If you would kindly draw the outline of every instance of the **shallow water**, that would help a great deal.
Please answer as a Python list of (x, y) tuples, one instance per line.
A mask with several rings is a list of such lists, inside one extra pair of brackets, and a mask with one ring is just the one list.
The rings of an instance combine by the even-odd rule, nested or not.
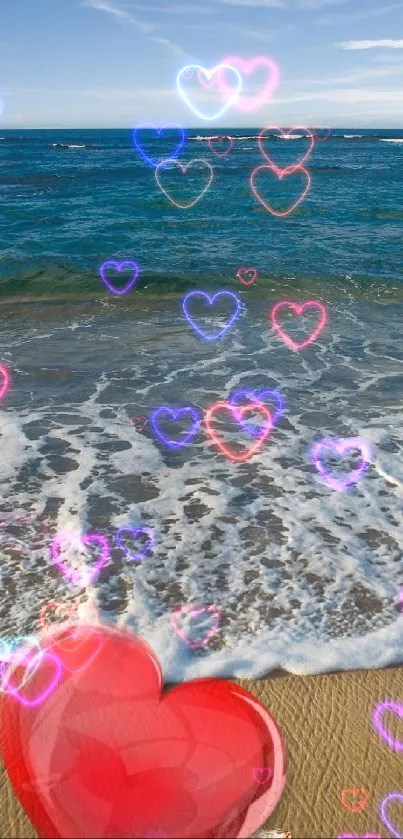
[[(0, 587), (0, 625), (3, 638), (37, 631), (40, 608), (49, 600), (95, 602), (104, 621), (129, 627), (148, 639), (160, 657), (167, 681), (203, 675), (258, 677), (279, 666), (296, 674), (381, 666), (403, 661), (403, 623), (399, 593), (403, 585), (402, 347), (401, 332), (403, 305), (327, 292), (320, 296), (328, 311), (328, 323), (315, 343), (296, 353), (283, 344), (268, 319), (278, 295), (237, 287), (243, 310), (231, 329), (217, 341), (204, 341), (184, 319), (181, 295), (151, 297), (138, 291), (117, 300), (106, 292), (94, 300), (19, 303), (4, 301), (1, 327), (2, 361), (10, 371), (11, 383), (0, 413), (2, 541)], [(193, 406), (202, 414), (213, 403), (228, 399), (237, 389), (280, 390), (286, 408), (259, 452), (247, 463), (232, 463), (215, 448), (203, 428), (184, 449), (170, 450), (158, 439), (148, 417), (158, 406)], [(111, 545), (111, 561), (85, 590), (72, 585), (50, 559), (49, 545), (57, 533), (68, 531), (104, 534)], [(373, 462), (358, 483), (342, 492), (328, 487), (312, 465), (311, 448), (318, 440), (333, 436), (365, 438), (372, 445)], [(189, 649), (171, 628), (170, 614), (184, 605), (200, 606), (213, 604), (221, 615), (219, 630), (204, 648)], [(118, 528), (145, 525), (155, 530), (156, 546), (140, 563), (128, 559), (116, 543)], [(133, 416), (147, 416), (147, 428), (137, 433), (130, 421)], [(89, 568), (89, 559), (69, 554), (75, 569)], [(15, 522), (16, 515), (30, 518)]]

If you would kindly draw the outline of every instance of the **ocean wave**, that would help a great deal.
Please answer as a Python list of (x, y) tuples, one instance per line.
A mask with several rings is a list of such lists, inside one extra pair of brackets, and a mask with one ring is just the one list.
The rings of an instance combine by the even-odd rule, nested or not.
[(399, 144), (403, 143), (403, 139), (395, 138), (381, 138), (381, 142), (395, 143)]
[(55, 148), (68, 149), (89, 149), (93, 150), (100, 147), (98, 147), (84, 144), (73, 144), (55, 143), (51, 143), (53, 144), (49, 144), (49, 147)]

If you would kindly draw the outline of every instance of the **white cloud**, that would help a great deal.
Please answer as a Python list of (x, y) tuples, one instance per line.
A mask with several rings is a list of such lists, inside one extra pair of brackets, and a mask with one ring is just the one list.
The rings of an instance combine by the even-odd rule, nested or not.
[(178, 3), (170, 5), (168, 3), (164, 6), (144, 4), (135, 3), (131, 8), (138, 10), (143, 10), (148, 12), (168, 14), (195, 14), (210, 15), (216, 13), (216, 9), (209, 6), (193, 5), (189, 3), (184, 4)]
[(176, 56), (182, 58), (188, 59), (190, 58), (189, 54), (178, 45), (168, 39), (157, 36), (150, 36), (150, 40), (168, 47), (169, 50)]
[(381, 40), (371, 40), (347, 41), (336, 44), (345, 50), (360, 50), (374, 48), (391, 48), (396, 49), (398, 48), (403, 49), (403, 39), (398, 40), (388, 39)]
[(351, 0), (299, 0), (298, 4), (300, 8), (310, 10), (317, 10), (322, 8), (326, 6), (335, 5), (343, 5)]
[(356, 89), (349, 89), (343, 88), (330, 91), (301, 93), (293, 96), (272, 99), (272, 105), (314, 101), (339, 102), (345, 104), (350, 103), (354, 104), (366, 102), (377, 104), (391, 103), (398, 106), (403, 104), (403, 89), (388, 90)]
[(334, 14), (324, 15), (316, 21), (319, 26), (345, 25), (366, 20), (371, 17), (375, 17), (395, 11), (399, 9), (403, 11), (403, 7), (401, 3), (397, 4), (385, 5), (371, 9), (368, 8), (364, 10), (350, 13), (351, 14)]
[(112, 3), (108, 0), (84, 0), (84, 5), (90, 8), (108, 13), (115, 17), (118, 21), (124, 24), (132, 24), (150, 37), (148, 39), (167, 47), (175, 56), (188, 59), (189, 55), (178, 45), (168, 39), (149, 34), (155, 31), (156, 27), (155, 25), (140, 20), (130, 12)]
[(153, 31), (155, 28), (154, 24), (147, 23), (140, 20), (130, 13), (107, 0), (84, 0), (84, 5), (90, 8), (108, 13), (115, 17), (118, 20), (123, 23), (133, 24), (135, 26), (145, 33)]
[(285, 0), (214, 0), (218, 3), (225, 5), (244, 7), (277, 8), (286, 8)]

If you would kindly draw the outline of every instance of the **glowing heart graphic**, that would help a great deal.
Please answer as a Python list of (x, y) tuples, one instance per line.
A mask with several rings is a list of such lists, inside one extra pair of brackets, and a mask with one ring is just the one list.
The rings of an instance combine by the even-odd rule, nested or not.
[[(235, 103), (235, 108), (240, 111), (249, 112), (258, 108), (270, 101), (278, 84), (280, 75), (278, 65), (269, 58), (265, 56), (256, 56), (250, 60), (245, 60), (239, 57), (232, 56), (224, 59), (224, 62), (236, 68), (240, 68), (243, 75), (250, 75), (262, 68), (267, 71), (268, 76), (266, 81), (257, 95), (251, 97), (243, 96), (239, 96)], [(220, 70), (219, 79), (223, 91), (228, 93), (228, 86), (225, 80), (223, 72)]]
[[(274, 306), (271, 312), (271, 319), (274, 327), (286, 345), (292, 349), (296, 350), (303, 349), (314, 341), (318, 336), (324, 327), (327, 321), (327, 313), (323, 305), (317, 301), (308, 301), (302, 304), (298, 304), (287, 301), (281, 301)], [(279, 311), (285, 308), (291, 309), (297, 316), (303, 315), (306, 309), (310, 308), (319, 310), (320, 318), (318, 325), (310, 334), (307, 339), (301, 342), (296, 342), (285, 332), (283, 327), (278, 323), (277, 316)]]
[(396, 715), (403, 720), (403, 704), (390, 701), (386, 701), (377, 705), (374, 711), (372, 722), (378, 733), (387, 743), (389, 747), (397, 751), (403, 751), (403, 741), (399, 741), (394, 739), (383, 725), (382, 721), (382, 717), (385, 711), (389, 711)]
[[(287, 170), (281, 171), (275, 169), (271, 166), (261, 165), (254, 169), (250, 178), (250, 183), (252, 191), (257, 199), (270, 214), (279, 217), (284, 217), (293, 212), (296, 208), (305, 198), (310, 189), (311, 179), (307, 170), (302, 167), (288, 171)], [(264, 173), (277, 179), (277, 183), (285, 178), (292, 177), (296, 175), (302, 175), (306, 182), (306, 184), (296, 201), (284, 211), (279, 211), (274, 209), (271, 204), (264, 200), (255, 184), (256, 177)]]
[(382, 800), (380, 810), (381, 817), (383, 821), (387, 828), (393, 836), (397, 839), (402, 839), (403, 832), (398, 831), (388, 818), (386, 813), (386, 809), (389, 804), (392, 800), (397, 800), (403, 803), (403, 794), (397, 793), (393, 793), (388, 795)]
[[(313, 463), (320, 474), (331, 487), (335, 489), (341, 490), (357, 482), (360, 477), (370, 464), (372, 457), (370, 446), (366, 441), (358, 438), (346, 438), (342, 440), (338, 438), (324, 440), (314, 446), (312, 454)], [(362, 458), (360, 465), (345, 478), (337, 478), (331, 475), (324, 467), (322, 460), (326, 450), (341, 458), (354, 451), (359, 451)]]
[(369, 795), (368, 791), (363, 788), (357, 789), (344, 788), (340, 793), (340, 798), (342, 805), (352, 813), (359, 813), (365, 808), (368, 801)]
[[(35, 830), (42, 837), (94, 837), (112, 839), (166, 834), (179, 839), (198, 837), (247, 837), (256, 832), (271, 814), (282, 795), (286, 781), (286, 753), (277, 724), (263, 704), (239, 685), (224, 679), (205, 678), (184, 682), (164, 692), (161, 666), (149, 645), (129, 633), (103, 626), (101, 649), (89, 668), (73, 673), (63, 669), (59, 687), (46, 698), (46, 705), (28, 709), (9, 695), (2, 699), (1, 751), (8, 777)], [(272, 769), (271, 782), (257, 784), (251, 773), (255, 766)], [(45, 675), (39, 670), (32, 679), (37, 692), (43, 688)]]
[(4, 366), (0, 364), (0, 374), (3, 380), (0, 389), (0, 400), (2, 399), (6, 392), (8, 388), (9, 384), (9, 376), (8, 372)]
[(147, 424), (147, 417), (143, 416), (135, 416), (131, 418), (131, 423), (137, 432), (142, 432), (145, 428)]
[[(220, 614), (218, 609), (214, 606), (206, 606), (198, 609), (194, 609), (190, 606), (185, 606), (180, 608), (171, 614), (171, 625), (178, 637), (190, 648), (200, 648), (205, 646), (213, 636), (217, 634), (220, 620)], [(202, 640), (195, 642), (189, 641), (184, 631), (179, 625), (179, 619), (184, 616), (189, 616), (191, 620), (196, 618), (203, 614), (210, 613), (213, 617), (213, 624), (211, 628), (205, 632)]]
[(268, 782), (272, 779), (272, 769), (269, 767), (254, 767), (252, 772), (253, 776), (257, 783), (264, 784)]
[[(210, 121), (217, 119), (225, 113), (237, 99), (242, 86), (242, 76), (236, 68), (228, 64), (221, 63), (209, 70), (198, 64), (187, 65), (179, 71), (176, 81), (177, 89), (180, 96), (188, 106), (199, 118)], [(212, 115), (208, 116), (200, 112), (191, 102), (188, 95), (182, 86), (182, 78), (188, 78), (184, 74), (187, 70), (198, 71), (198, 79), (203, 74), (209, 82), (220, 73), (227, 70), (231, 71), (236, 76), (237, 82), (236, 88), (227, 93), (227, 100), (223, 107)]]
[[(177, 449), (186, 445), (197, 433), (199, 429), (201, 419), (197, 411), (190, 407), (182, 408), (176, 411), (166, 406), (162, 406), (155, 411), (154, 411), (151, 418), (153, 427), (156, 433), (165, 444), (171, 448)], [(182, 439), (176, 441), (171, 439), (167, 438), (160, 428), (158, 424), (162, 414), (170, 414), (170, 416), (173, 421), (177, 420), (182, 415), (189, 414), (193, 420), (193, 422), (190, 429)]]
[[(271, 167), (277, 174), (282, 173), (282, 174), (289, 173), (302, 168), (304, 164), (310, 155), (314, 146), (314, 138), (312, 132), (308, 128), (301, 126), (294, 127), (285, 132), (280, 128), (276, 126), (267, 126), (260, 134), (258, 138), (258, 143), (260, 151), (269, 163)], [(265, 139), (272, 139), (265, 136), (269, 131), (271, 136), (274, 131), (278, 131), (284, 140), (288, 139), (291, 140), (292, 135), (296, 132), (304, 132), (304, 136), (308, 139), (308, 149), (296, 162), (290, 166), (284, 167), (278, 167), (271, 158), (265, 151), (262, 144)]]
[[(206, 413), (205, 418), (205, 424), (207, 432), (215, 445), (226, 457), (235, 462), (244, 462), (252, 457), (262, 446), (273, 427), (271, 417), (269, 412), (261, 403), (257, 403), (240, 408), (228, 403), (223, 402), (211, 406)], [(238, 423), (242, 426), (242, 417), (248, 412), (260, 412), (265, 420), (265, 424), (259, 430), (257, 438), (253, 444), (243, 453), (239, 453), (232, 450), (225, 444), (220, 439), (212, 426), (212, 420), (219, 411), (224, 411), (232, 413)]]
[(338, 837), (338, 839), (381, 839), (380, 835), (378, 834), (365, 834), (360, 836), (356, 834), (343, 834)]
[[(189, 323), (196, 331), (199, 335), (207, 340), (216, 340), (222, 336), (232, 325), (238, 316), (242, 306), (241, 301), (233, 292), (225, 291), (218, 292), (211, 297), (206, 293), (199, 291), (191, 292), (186, 295), (183, 302), (183, 311), (186, 318)], [(220, 297), (226, 297), (231, 299), (234, 303), (235, 307), (233, 313), (224, 326), (217, 332), (212, 335), (206, 334), (196, 323), (194, 317), (191, 316), (188, 311), (188, 301), (197, 297), (202, 297), (207, 301), (209, 305), (214, 305), (214, 302)]]
[[(160, 189), (172, 204), (181, 209), (187, 209), (195, 205), (200, 200), (210, 187), (213, 179), (213, 168), (208, 162), (203, 159), (194, 159), (184, 166), (177, 161), (173, 160), (167, 160), (157, 166), (155, 170), (155, 178)], [(160, 179), (160, 171), (166, 173), (170, 163), (180, 168), (183, 176), (185, 175), (190, 167), (201, 162), (209, 171), (208, 181), (203, 189), (192, 202), (181, 203), (172, 198), (162, 185)]]
[[(274, 427), (279, 418), (285, 411), (283, 398), (277, 390), (269, 390), (255, 391), (249, 391), (243, 390), (235, 392), (231, 397), (229, 403), (239, 407), (239, 399), (248, 399), (249, 404), (256, 402), (261, 404), (264, 400), (271, 399), (276, 402), (277, 407), (271, 418), (272, 426)], [(255, 436), (259, 436), (260, 432), (253, 424), (241, 420), (242, 424), (249, 433)]]
[[(9, 662), (1, 668), (2, 691), (23, 706), (31, 708), (42, 704), (51, 694), (60, 680), (62, 672), (62, 668), (57, 656), (50, 652), (41, 650), (33, 655), (26, 652), (26, 647), (11, 654)], [(12, 684), (12, 677), (17, 674), (24, 676), (23, 681), (16, 686)], [(36, 676), (41, 673), (41, 689), (37, 691)]]
[(102, 628), (100, 626), (76, 625), (67, 630), (55, 633), (50, 640), (52, 644), (46, 643), (47, 648), (52, 647), (52, 652), (56, 654), (59, 661), (63, 668), (71, 672), (79, 672), (87, 668), (94, 660), (99, 653), (103, 642)]
[(245, 268), (243, 267), (238, 269), (237, 273), (237, 277), (240, 282), (247, 286), (251, 285), (255, 281), (257, 277), (257, 270), (254, 268)]
[[(155, 534), (153, 529), (145, 526), (135, 529), (128, 526), (125, 526), (120, 528), (116, 536), (116, 541), (119, 547), (126, 556), (131, 560), (137, 562), (141, 562), (145, 555), (151, 551), (155, 543)], [(134, 539), (141, 534), (146, 534), (148, 541), (145, 546), (141, 550), (134, 554), (122, 544), (121, 537), (122, 533), (127, 533)]]
[[(154, 124), (148, 123), (143, 123), (135, 128), (133, 131), (133, 138), (135, 146), (138, 152), (149, 165), (155, 166), (167, 159), (173, 159), (178, 156), (182, 149), (186, 139), (185, 131), (179, 125), (172, 123), (167, 123), (158, 129)], [(157, 134), (158, 138), (160, 139), (163, 132), (169, 130), (179, 131), (181, 135), (179, 142), (170, 154), (164, 156), (162, 159), (158, 160), (147, 155), (139, 141), (138, 134), (139, 131), (152, 128)]]
[[(218, 157), (224, 157), (229, 154), (234, 144), (234, 140), (228, 136), (212, 138), (208, 138), (208, 144), (212, 152)], [(219, 151), (214, 148), (214, 144), (218, 144), (222, 147), (222, 142), (226, 140), (228, 143), (227, 148), (224, 147), (224, 151)]]
[[(122, 295), (132, 288), (138, 278), (140, 269), (137, 264), (131, 261), (124, 261), (120, 263), (113, 260), (106, 260), (100, 267), (100, 275), (103, 282), (112, 293), (116, 295)], [(107, 278), (105, 272), (111, 269), (120, 272), (124, 270), (131, 269), (132, 271), (132, 276), (124, 288), (118, 290)]]
[(2, 640), (1, 644), (3, 648), (0, 659), (0, 693), (5, 693), (10, 692), (7, 686), (9, 681), (9, 675), (19, 667), (22, 661), (28, 660), (32, 663), (26, 666), (22, 679), (16, 688), (11, 689), (11, 692), (19, 691), (23, 687), (33, 674), (40, 663), (43, 651), (38, 639), (34, 636), (19, 636), (11, 642), (6, 642)]
[[(78, 622), (83, 623), (82, 619), (78, 615), (78, 611), (81, 604), (78, 600), (72, 604), (65, 604), (54, 601), (50, 601), (40, 608), (39, 621), (40, 631), (42, 638), (50, 633), (59, 632), (71, 627)], [(88, 603), (91, 616), (87, 622), (94, 624), (98, 623), (98, 613), (96, 608), (92, 603)], [(58, 618), (60, 614), (65, 615), (65, 619), (60, 621), (59, 618), (56, 624), (51, 622), (48, 618), (54, 616)]]
[[(108, 542), (103, 536), (97, 534), (93, 534), (82, 536), (79, 534), (66, 533), (57, 535), (51, 545), (51, 557), (53, 562), (57, 565), (64, 576), (76, 586), (85, 587), (91, 584), (101, 570), (110, 560), (110, 554)], [(76, 572), (73, 568), (69, 568), (68, 564), (60, 558), (60, 549), (69, 545), (73, 545), (81, 551), (91, 543), (98, 543), (101, 548), (101, 554), (100, 558), (94, 567), (86, 572)]]
[(327, 126), (315, 126), (313, 129), (313, 133), (315, 141), (323, 142), (329, 139), (331, 132), (331, 128)]

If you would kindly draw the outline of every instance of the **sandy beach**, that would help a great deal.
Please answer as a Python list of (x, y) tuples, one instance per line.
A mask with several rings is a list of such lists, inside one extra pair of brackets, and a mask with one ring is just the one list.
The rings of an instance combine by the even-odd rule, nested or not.
[[(348, 833), (361, 838), (368, 834), (392, 837), (379, 816), (380, 804), (385, 795), (403, 790), (403, 757), (401, 752), (392, 750), (373, 728), (371, 720), (374, 708), (378, 703), (388, 700), (399, 702), (403, 695), (403, 667), (380, 670), (355, 671), (306, 677), (278, 673), (262, 680), (241, 680), (241, 685), (254, 693), (265, 703), (281, 727), (288, 750), (289, 765), (288, 782), (280, 803), (264, 828), (289, 830), (295, 839), (338, 837)], [(15, 839), (32, 839), (37, 836), (15, 796), (2, 766), (0, 789), (0, 836)], [(352, 813), (341, 803), (340, 795), (343, 790), (365, 790), (369, 794), (367, 803), (360, 813)], [(388, 815), (397, 836), (403, 836), (403, 813), (399, 812), (399, 803), (392, 803), (389, 808)], [(402, 741), (402, 722), (386, 713), (383, 720), (394, 739)], [(354, 807), (353, 798), (346, 799)]]

